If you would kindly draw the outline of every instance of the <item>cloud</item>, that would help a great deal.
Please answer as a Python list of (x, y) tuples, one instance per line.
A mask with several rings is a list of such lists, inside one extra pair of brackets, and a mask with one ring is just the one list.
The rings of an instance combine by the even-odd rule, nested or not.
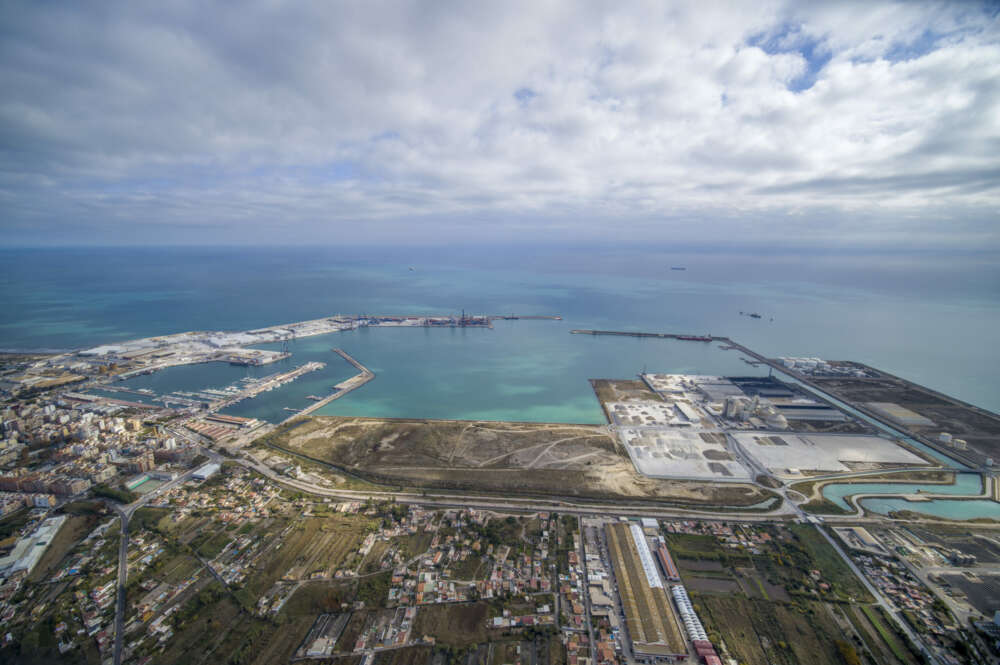
[(319, 241), (395, 239), (426, 242), (511, 236), (559, 239), (569, 230), (579, 239), (669, 242), (731, 240), (736, 232), (764, 240), (821, 237), (840, 243), (997, 243), (994, 220), (1000, 203), (1000, 36), (997, 12), (988, 5), (899, 3), (766, 3), (762, 6), (691, 3), (342, 3), (257, 1), (233, 6), (178, 1), (164, 6), (27, 3), (0, 7), (0, 210), (6, 242)]

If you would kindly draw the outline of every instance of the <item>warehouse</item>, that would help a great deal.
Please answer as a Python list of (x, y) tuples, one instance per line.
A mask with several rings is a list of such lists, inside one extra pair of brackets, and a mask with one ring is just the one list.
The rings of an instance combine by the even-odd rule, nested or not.
[(638, 659), (667, 658), (682, 660), (687, 657), (688, 650), (674, 610), (641, 530), (638, 526), (619, 523), (605, 525), (609, 552), (614, 568), (633, 652)]
[(12, 551), (6, 557), (0, 557), (0, 577), (8, 578), (19, 573), (30, 575), (33, 570), (67, 518), (63, 515), (47, 518), (32, 534), (18, 540)]

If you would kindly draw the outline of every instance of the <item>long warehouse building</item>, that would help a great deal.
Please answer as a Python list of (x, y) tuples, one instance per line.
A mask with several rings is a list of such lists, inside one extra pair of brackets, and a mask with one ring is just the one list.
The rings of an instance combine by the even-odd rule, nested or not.
[(640, 529), (631, 529), (627, 523), (613, 523), (605, 526), (611, 559), (613, 564), (624, 609), (627, 629), (632, 643), (632, 649), (637, 657), (670, 657), (682, 659), (688, 656), (687, 646), (670, 599), (659, 576), (651, 553)]

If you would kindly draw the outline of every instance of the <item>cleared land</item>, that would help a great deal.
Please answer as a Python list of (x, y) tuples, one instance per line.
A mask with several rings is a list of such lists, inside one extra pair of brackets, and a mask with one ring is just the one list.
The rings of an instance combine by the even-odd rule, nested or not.
[(608, 408), (608, 403), (639, 401), (662, 401), (660, 395), (649, 389), (643, 381), (633, 380), (591, 379), (590, 382), (599, 402), (604, 410), (605, 415), (609, 422), (613, 422), (613, 417)]
[(620, 499), (660, 499), (682, 504), (745, 506), (759, 504), (772, 496), (764, 490), (739, 483), (717, 488), (705, 484), (649, 478), (639, 475), (604, 427), (587, 425), (324, 417), (311, 417), (302, 421), (294, 421), (268, 437), (272, 444), (317, 459), (371, 481), (397, 485), (491, 492)]
[(872, 369), (880, 378), (810, 378), (825, 390), (851, 404), (886, 403), (897, 405), (928, 420), (932, 424), (896, 422), (895, 426), (916, 436), (936, 440), (940, 432), (948, 432), (955, 438), (967, 440), (969, 450), (966, 454), (981, 461), (987, 457), (1000, 457), (1000, 416), (896, 377)]
[(437, 643), (449, 646), (467, 646), (487, 641), (491, 634), (486, 625), (489, 607), (485, 601), (472, 603), (429, 605), (420, 608), (414, 621), (413, 634), (419, 636), (428, 635), (434, 637)]

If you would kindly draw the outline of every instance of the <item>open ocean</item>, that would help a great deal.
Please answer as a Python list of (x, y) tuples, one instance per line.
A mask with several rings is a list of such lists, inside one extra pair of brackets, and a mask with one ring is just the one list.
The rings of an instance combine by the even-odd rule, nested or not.
[[(355, 372), (328, 350), (339, 345), (378, 373), (378, 379), (321, 412), (353, 415), (600, 422), (600, 415), (587, 378), (628, 378), (641, 371), (758, 374), (735, 354), (706, 344), (569, 335), (574, 327), (726, 335), (764, 354), (859, 360), (994, 411), (1000, 411), (1000, 266), (980, 257), (767, 253), (585, 248), (179, 248), (0, 249), (0, 350), (84, 348), (107, 342), (191, 330), (242, 330), (336, 314), (421, 314), (426, 313), (559, 314), (564, 321), (499, 321), (495, 330), (372, 329), (295, 341), (291, 365), (319, 357), (330, 367), (266, 398), (243, 402), (235, 411), (279, 421), (284, 406), (303, 407), (305, 394), (328, 394), (331, 385)], [(244, 376), (246, 369), (212, 364), (145, 378), (189, 390), (191, 381), (215, 388)], [(739, 315), (739, 311), (761, 313), (761, 320)]]

